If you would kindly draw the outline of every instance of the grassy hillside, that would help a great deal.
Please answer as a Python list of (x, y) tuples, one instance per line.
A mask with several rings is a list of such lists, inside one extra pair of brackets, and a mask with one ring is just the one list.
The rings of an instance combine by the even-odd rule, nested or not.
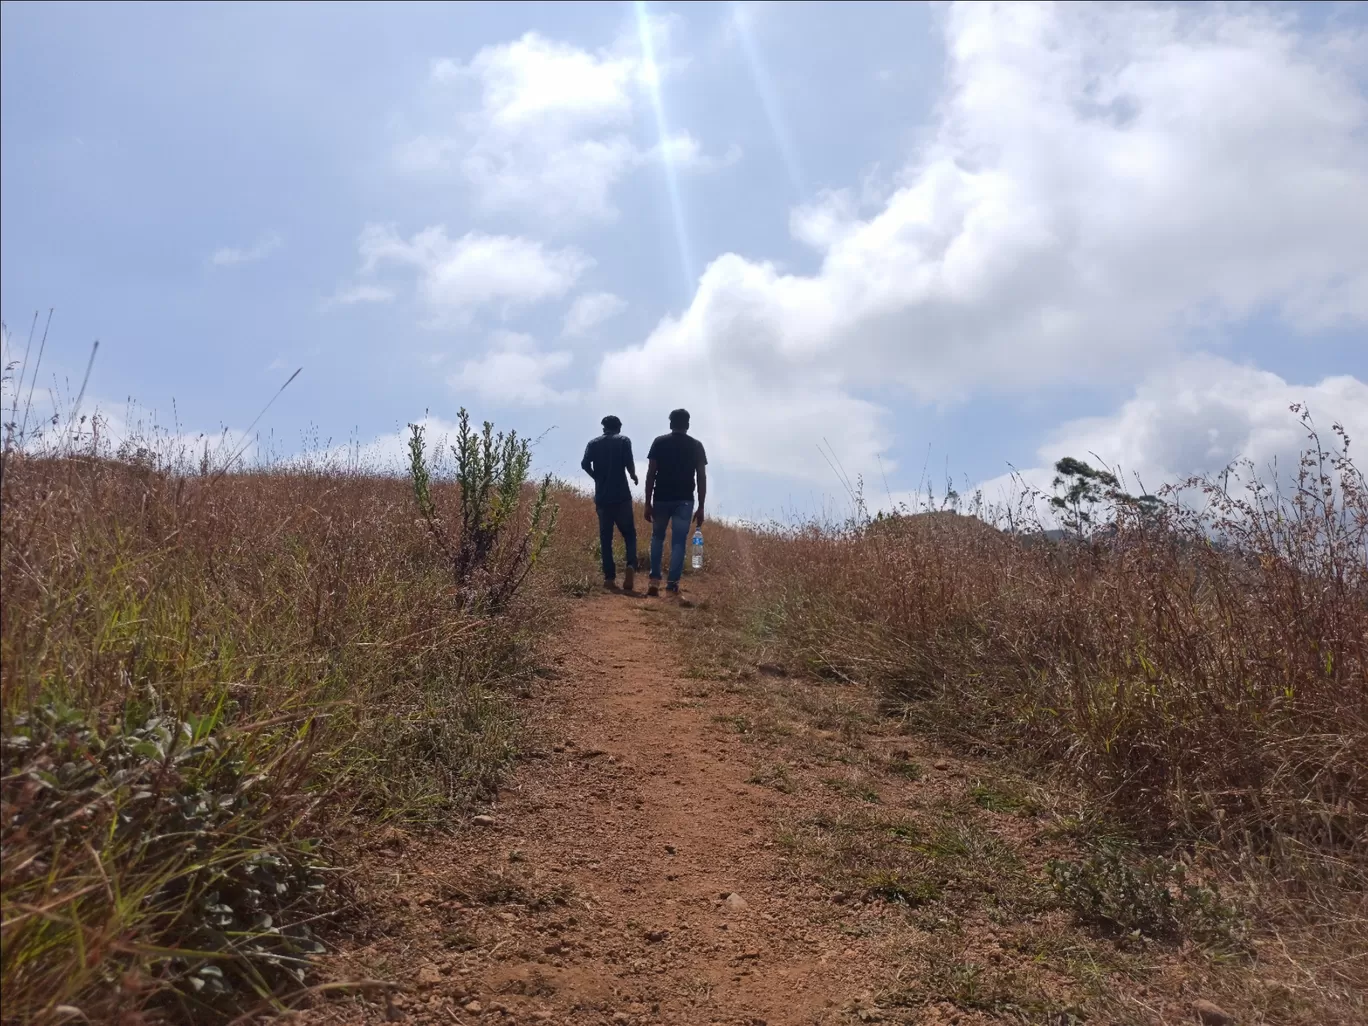
[(306, 964), (331, 916), (347, 906), (347, 843), (394, 820), (440, 824), (492, 793), (517, 747), (509, 700), (532, 671), (538, 642), (555, 623), (563, 581), (548, 550), (532, 560), (551, 513), (530, 533), (536, 492), (495, 453), (486, 527), (499, 501), (506, 506), (476, 565), (466, 562), (458, 485), (432, 485), (434, 532), (422, 516), (411, 482), (323, 468), (225, 474), (168, 467), (152, 451), (133, 449), (117, 459), (72, 453), (44, 459), (10, 451), (4, 471), (2, 655), (3, 659), (3, 991), (6, 1022), (53, 1021), (80, 1013), (96, 1020), (146, 1006), (163, 1007), (177, 1019), (219, 1019), (307, 985)]
[[(1110, 936), (1160, 937), (1198, 945), (1220, 934), (1228, 958), (1234, 918), (1254, 930), (1240, 957), (1288, 964), (1323, 1009), (1360, 1009), (1368, 984), (1368, 654), (1368, 489), (1339, 434), (1326, 443), (1314, 434), (1292, 481), (1244, 475), (1248, 488), (1195, 480), (1153, 501), (1116, 504), (1086, 529), (1051, 541), (1014, 510), (965, 515), (943, 509), (718, 536), (724, 585), (708, 612), (706, 645), (695, 631), (695, 659), (743, 676), (756, 666), (880, 690), (885, 712), (903, 726), (1045, 786), (1057, 836), (1069, 839), (1072, 854), (1049, 867), (1057, 898), (1084, 923)], [(1039, 801), (988, 790), (980, 800), (1019, 809)]]
[[(493, 794), (519, 743), (512, 699), (533, 679), (539, 646), (572, 598), (598, 586), (596, 521), (583, 495), (527, 483), (525, 449), (476, 436), (456, 480), (409, 481), (319, 467), (228, 474), (161, 466), (150, 453), (7, 457), (3, 483), (3, 975), (5, 1022), (42, 1022), (159, 1009), (176, 1019), (221, 1020), (311, 987), (308, 961), (346, 908), (355, 841), (396, 821), (443, 827)], [(887, 714), (973, 754), (1009, 763), (1059, 794), (1077, 857), (1050, 870), (1059, 898), (1086, 920), (1124, 932), (1201, 931), (1223, 912), (1182, 876), (1238, 883), (1266, 925), (1336, 923), (1335, 955), (1308, 971), (1316, 986), (1362, 986), (1368, 811), (1368, 491), (1344, 449), (1311, 450), (1290, 490), (1239, 492), (1189, 487), (1165, 502), (1125, 505), (1061, 542), (946, 510), (779, 529), (708, 526), (708, 602), (686, 621), (685, 656), (721, 668), (773, 663), (790, 672), (880, 690)]]
[(924, 726), (981, 750), (1014, 754), (1056, 768), (1087, 789), (1098, 809), (1147, 837), (1180, 834), (1288, 861), (1315, 854), (1358, 865), (1364, 857), (1368, 811), (1368, 499), (1351, 466), (1334, 478), (1316, 479), (1275, 510), (1244, 509), (1237, 521), (1215, 505), (1199, 513), (1171, 507), (1091, 540), (1043, 543), (1001, 532), (970, 516), (925, 512), (841, 530), (747, 536), (730, 564), (746, 566), (734, 589), (755, 640), (777, 661), (842, 680), (874, 684)]

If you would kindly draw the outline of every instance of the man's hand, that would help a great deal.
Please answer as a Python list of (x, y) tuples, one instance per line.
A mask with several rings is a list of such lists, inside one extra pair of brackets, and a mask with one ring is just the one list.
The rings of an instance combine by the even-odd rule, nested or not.
[(696, 527), (701, 528), (704, 522), (704, 511), (701, 505), (694, 515), (693, 521)]
[(632, 483), (635, 485), (640, 483), (639, 482), (637, 475), (633, 473), (631, 476)]
[(649, 523), (653, 522), (652, 506), (648, 503), (645, 504), (643, 513), (645, 522)]
[(648, 468), (646, 476), (643, 505), (645, 522), (653, 523), (653, 501), (658, 470), (656, 459), (648, 459)]

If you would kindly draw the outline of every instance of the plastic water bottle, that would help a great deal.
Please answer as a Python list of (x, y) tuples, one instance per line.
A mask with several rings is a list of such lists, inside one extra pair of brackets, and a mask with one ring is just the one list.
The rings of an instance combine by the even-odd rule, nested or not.
[(697, 527), (692, 537), (692, 559), (691, 561), (692, 569), (699, 570), (703, 568), (703, 536), (700, 528)]

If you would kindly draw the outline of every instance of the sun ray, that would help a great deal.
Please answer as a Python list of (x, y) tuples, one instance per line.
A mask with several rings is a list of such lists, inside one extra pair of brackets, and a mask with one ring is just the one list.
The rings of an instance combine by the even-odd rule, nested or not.
[[(649, 91), (656, 122), (659, 152), (665, 173), (681, 268), (686, 283), (685, 306), (692, 302), (698, 282), (688, 237), (683, 201), (679, 186), (678, 173), (671, 150), (669, 129), (662, 96), (660, 71), (656, 56), (647, 3), (642, 0), (637, 0), (634, 4), (643, 62), (642, 79)], [(717, 431), (723, 438), (729, 435), (729, 419), (720, 392), (718, 375), (713, 352), (707, 339), (700, 341), (704, 369), (706, 393), (711, 405)]]
[(743, 50), (752, 80), (760, 99), (773, 137), (796, 197), (801, 199), (806, 193), (801, 166), (783, 115), (781, 106), (750, 28), (748, 11), (743, 4), (737, 3), (732, 6), (732, 21)]
[(691, 295), (696, 283), (677, 171), (671, 149), (671, 140), (660, 85), (660, 76), (646, 1), (639, 0), (634, 4), (642, 55), (642, 79), (648, 89), (656, 123), (659, 153), (664, 168), (681, 267), (686, 287), (685, 296)]

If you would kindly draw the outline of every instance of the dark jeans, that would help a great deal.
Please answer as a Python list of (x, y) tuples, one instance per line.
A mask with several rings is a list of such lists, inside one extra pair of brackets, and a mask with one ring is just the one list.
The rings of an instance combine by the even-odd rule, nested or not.
[(616, 580), (616, 568), (613, 556), (614, 525), (622, 533), (625, 543), (627, 566), (635, 569), (637, 561), (637, 543), (632, 500), (596, 506), (599, 524), (603, 576), (606, 581)]
[(677, 587), (682, 574), (691, 518), (693, 514), (694, 504), (691, 499), (682, 501), (654, 502), (652, 506), (653, 519), (650, 552), (651, 567), (650, 580), (658, 582), (661, 578), (661, 567), (665, 535), (668, 526), (671, 533), (671, 551), (669, 565), (668, 587)]

